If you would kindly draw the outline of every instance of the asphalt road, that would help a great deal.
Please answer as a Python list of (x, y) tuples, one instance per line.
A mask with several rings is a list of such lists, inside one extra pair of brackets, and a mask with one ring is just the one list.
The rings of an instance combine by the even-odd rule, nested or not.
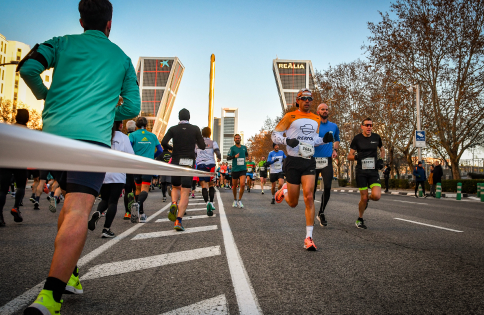
[[(189, 209), (201, 209), (186, 213), (195, 218), (183, 220), (186, 232), (172, 233), (173, 222), (155, 222), (167, 217), (166, 203), (162, 203), (160, 189), (149, 194), (145, 207), (151, 221), (145, 224), (135, 224), (122, 220), (124, 213), (121, 199), (112, 229), (119, 237), (115, 239), (100, 238), (103, 218), (94, 232), (90, 232), (79, 264), (84, 295), (64, 295), (63, 314), (183, 314), (193, 312), (216, 314), (256, 313), (275, 314), (397, 314), (445, 314), (484, 314), (484, 204), (476, 201), (459, 201), (444, 199), (416, 199), (404, 196), (384, 195), (380, 201), (370, 203), (365, 215), (366, 230), (356, 229), (358, 194), (333, 192), (326, 212), (328, 227), (315, 226), (313, 237), (319, 251), (310, 253), (303, 249), (305, 234), (304, 206), (301, 196), (299, 205), (293, 209), (284, 204), (270, 205), (271, 194), (261, 195), (259, 189), (243, 195), (244, 209), (231, 208), (233, 198), (230, 190), (221, 190), (215, 201), (215, 217), (206, 217), (200, 194), (190, 202)], [(35, 211), (26, 197), (22, 211), (24, 223), (15, 224), (9, 212), (14, 200), (8, 195), (4, 211), (7, 227), (0, 229), (0, 314), (21, 314), (21, 310), (34, 299), (48, 273), (54, 242), (58, 213), (52, 215), (43, 194), (40, 211)]]

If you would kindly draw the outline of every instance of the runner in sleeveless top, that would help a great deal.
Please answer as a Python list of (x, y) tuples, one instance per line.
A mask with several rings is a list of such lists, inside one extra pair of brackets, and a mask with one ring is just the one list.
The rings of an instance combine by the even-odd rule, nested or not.
[(269, 178), (272, 185), (271, 189), (272, 195), (272, 199), (271, 204), (275, 204), (276, 181), (278, 185), (277, 191), (281, 189), (284, 183), (284, 179), (283, 164), (285, 158), (286, 160), (286, 156), (284, 152), (279, 150), (279, 144), (273, 143), (274, 150), (269, 153), (268, 158), (266, 164), (270, 166), (270, 173)]
[[(221, 155), (220, 150), (217, 143), (210, 139), (211, 134), (211, 130), (208, 126), (202, 129), (202, 135), (206, 146), (204, 150), (199, 149), (197, 145), (196, 150), (197, 155), (196, 159), (197, 169), (202, 170), (208, 172), (214, 172), (216, 163), (215, 162), (214, 153), (217, 157), (217, 161), (220, 162), (221, 160)], [(213, 177), (199, 177), (200, 182), (202, 189), (202, 195), (207, 205), (207, 216), (213, 216), (213, 212), (215, 209), (213, 203), (215, 192)]]
[(285, 115), (276, 127), (272, 135), (273, 142), (277, 144), (286, 144), (288, 155), (284, 164), (284, 172), (286, 176), (287, 183), (276, 193), (276, 200), (279, 204), (284, 198), (290, 207), (296, 207), (298, 203), (301, 183), (302, 187), (305, 205), (306, 227), (306, 238), (304, 242), (304, 248), (311, 251), (317, 250), (312, 237), (315, 212), (313, 194), (315, 179), (315, 172), (316, 164), (314, 156), (314, 146), (334, 141), (331, 134), (329, 134), (321, 139), (318, 134), (320, 122), (320, 117), (310, 112), (310, 107), (312, 99), (312, 95), (310, 90), (305, 89), (299, 91), (297, 95), (297, 105), (298, 109)]
[(336, 158), (340, 140), (339, 135), (339, 130), (336, 124), (329, 121), (328, 118), (329, 109), (327, 104), (319, 104), (317, 112), (321, 119), (321, 122), (319, 130), (319, 136), (322, 137), (328, 132), (333, 134), (334, 140), (333, 144), (330, 143), (316, 147), (314, 156), (316, 160), (316, 171), (314, 192), (314, 196), (317, 189), (317, 182), (320, 174), (321, 174), (324, 187), (319, 212), (317, 216), (321, 226), (328, 226), (324, 212), (330, 197), (331, 187), (333, 176), (333, 159)]
[(266, 182), (267, 177), (267, 173), (266, 160), (264, 156), (263, 156), (261, 161), (258, 164), (259, 174), (261, 185), (261, 194), (264, 194), (264, 186)]
[[(357, 161), (356, 169), (356, 180), (360, 193), (361, 198), (358, 206), (359, 212), (359, 216), (355, 222), (356, 228), (367, 229), (363, 219), (364, 212), (368, 206), (369, 200), (378, 201), (381, 196), (381, 188), (380, 177), (378, 171), (382, 169), (384, 165), (383, 159), (385, 156), (385, 150), (382, 144), (381, 137), (377, 134), (372, 132), (373, 123), (371, 118), (367, 118), (361, 122), (362, 133), (355, 136), (352, 141), (350, 147), (350, 152), (348, 156), (348, 160), (353, 161)], [(371, 194), (368, 197), (368, 186), (371, 190)], [(380, 159), (378, 159), (378, 148), (380, 151)]]
[[(107, 172), (105, 176), (101, 190), (101, 201), (98, 205), (97, 210), (92, 215), (88, 223), (88, 228), (93, 232), (102, 213), (106, 211), (104, 227), (101, 234), (101, 238), (111, 238), (115, 237), (115, 233), (110, 230), (110, 228), (115, 217), (117, 210), (118, 201), (119, 199), (126, 181), (126, 173), (117, 173)], [(129, 138), (124, 134), (121, 131), (123, 127), (122, 121), (115, 121), (113, 125), (113, 129), (112, 144), (111, 149), (119, 151), (134, 154)]]
[[(200, 150), (205, 150), (205, 142), (198, 126), (189, 124), (190, 116), (190, 112), (184, 108), (179, 113), (179, 121), (178, 125), (169, 128), (162, 141), (162, 146), (172, 151), (172, 164), (189, 168), (193, 168), (195, 164), (195, 146), (197, 145)], [(187, 208), (192, 181), (192, 177), (188, 176), (172, 176), (172, 203), (168, 215), (169, 220), (174, 221), (174, 229), (180, 231), (185, 230), (182, 224), (182, 219)], [(169, 143), (173, 138), (173, 148)]]
[[(234, 137), (235, 145), (230, 148), (227, 154), (227, 160), (232, 160), (232, 188), (234, 197), (234, 201), (232, 207), (237, 207), (242, 208), (244, 207), (241, 201), (242, 197), (244, 193), (245, 187), (246, 172), (247, 170), (245, 162), (248, 157), (248, 151), (246, 146), (240, 144), (241, 140), (241, 136), (237, 133)], [(237, 200), (237, 188), (239, 182), (240, 184), (239, 196)]]

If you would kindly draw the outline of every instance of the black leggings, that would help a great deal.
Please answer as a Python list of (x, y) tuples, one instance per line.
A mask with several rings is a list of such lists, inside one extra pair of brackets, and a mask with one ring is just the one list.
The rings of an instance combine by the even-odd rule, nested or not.
[(27, 178), (27, 169), (0, 169), (0, 209), (2, 212), (6, 201), (6, 196), (8, 193), (9, 187), (11, 183), (12, 175), (14, 176), (17, 187), (17, 191), (15, 197), (15, 201), (14, 208), (19, 208), (21, 202), (24, 196)]
[(421, 185), (422, 187), (423, 194), (425, 197), (425, 181), (416, 181), (415, 190), (415, 195), (417, 195), (418, 190), (418, 186)]
[(126, 174), (126, 183), (124, 186), (125, 191), (124, 198), (124, 202), (125, 210), (127, 213), (130, 212), (130, 209), (128, 209), (128, 194), (132, 192), (135, 194), (135, 190), (134, 175), (132, 174)]
[(101, 213), (107, 210), (105, 221), (104, 228), (108, 229), (110, 228), (116, 214), (118, 201), (124, 185), (123, 183), (113, 183), (109, 184), (103, 184), (100, 192), (102, 201), (98, 205), (97, 211)]

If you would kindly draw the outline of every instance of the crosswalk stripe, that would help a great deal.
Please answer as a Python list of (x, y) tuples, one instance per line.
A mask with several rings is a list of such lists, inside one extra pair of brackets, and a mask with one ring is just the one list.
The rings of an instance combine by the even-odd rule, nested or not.
[(209, 231), (218, 229), (217, 225), (211, 225), (209, 226), (205, 226), (189, 228), (186, 228), (184, 232), (180, 232), (175, 230), (164, 231), (160, 231), (148, 233), (142, 233), (138, 234), (130, 240), (137, 240), (153, 238), (168, 236), (181, 235), (189, 233), (193, 233), (200, 232)]
[(206, 203), (190, 203), (187, 205), (206, 205)]
[(162, 266), (172, 264), (205, 258), (214, 256), (221, 255), (220, 246), (209, 247), (172, 253), (153, 256), (133, 259), (117, 262), (98, 265), (91, 268), (80, 280), (86, 280), (99, 278), (109, 276), (122, 274), (130, 272), (148, 269)]
[[(184, 216), (183, 219), (184, 220), (198, 219), (209, 218), (215, 218), (216, 216), (216, 214), (215, 214), (211, 217), (206, 216), (208, 215), (204, 215), (188, 216)], [(171, 221), (167, 218), (163, 218), (165, 219), (159, 219), (155, 221), (157, 223), (162, 222), (166, 222)]]
[(208, 210), (205, 208), (196, 208), (192, 209), (187, 209), (186, 212), (193, 211)]
[(227, 301), (224, 294), (223, 294), (216, 297), (199, 302), (194, 304), (171, 311), (161, 314), (162, 315), (175, 315), (179, 314), (194, 315), (202, 314), (223, 315), (228, 314), (228, 308)]

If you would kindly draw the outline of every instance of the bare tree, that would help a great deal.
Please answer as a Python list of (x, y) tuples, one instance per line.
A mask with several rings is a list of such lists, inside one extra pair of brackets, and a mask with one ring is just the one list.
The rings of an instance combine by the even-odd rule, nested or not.
[(15, 120), (17, 109), (26, 108), (29, 112), (29, 121), (26, 126), (31, 129), (42, 130), (42, 118), (41, 113), (25, 104), (21, 102), (17, 102), (15, 107), (11, 100), (7, 100), (3, 99), (0, 104), (0, 118), (3, 122), (12, 124), (16, 122)]

